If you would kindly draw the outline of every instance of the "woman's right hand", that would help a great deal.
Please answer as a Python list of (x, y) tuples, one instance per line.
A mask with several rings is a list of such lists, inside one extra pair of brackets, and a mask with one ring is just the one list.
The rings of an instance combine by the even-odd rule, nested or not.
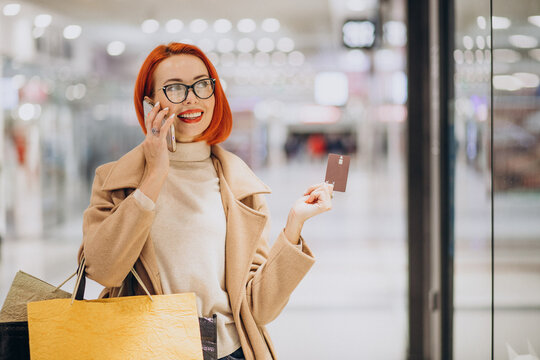
[[(169, 162), (168, 149), (166, 141), (167, 131), (173, 122), (175, 117), (174, 113), (169, 116), (163, 125), (161, 125), (164, 118), (167, 114), (169, 109), (167, 108), (160, 110), (158, 101), (147, 116), (145, 124), (147, 132), (146, 137), (142, 144), (148, 170), (147, 175), (143, 180), (139, 186), (139, 190), (141, 191), (152, 200), (156, 202), (164, 182), (167, 177), (169, 166)], [(155, 135), (152, 131), (153, 128), (158, 130)]]
[[(146, 137), (143, 142), (142, 145), (148, 169), (148, 175), (152, 177), (164, 178), (168, 175), (169, 163), (168, 150), (166, 140), (167, 131), (174, 121), (175, 115), (174, 113), (169, 116), (163, 125), (161, 125), (165, 116), (167, 115), (169, 109), (168, 107), (160, 110), (159, 102), (157, 102), (147, 117), (145, 125), (147, 130)], [(157, 129), (158, 131), (155, 135), (151, 129)]]

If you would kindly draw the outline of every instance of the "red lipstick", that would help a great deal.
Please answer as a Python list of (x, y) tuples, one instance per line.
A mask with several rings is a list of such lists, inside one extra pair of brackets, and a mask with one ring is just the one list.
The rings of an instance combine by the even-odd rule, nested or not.
[(181, 120), (186, 123), (196, 123), (200, 121), (204, 112), (200, 109), (191, 109), (183, 112), (177, 115), (177, 117)]

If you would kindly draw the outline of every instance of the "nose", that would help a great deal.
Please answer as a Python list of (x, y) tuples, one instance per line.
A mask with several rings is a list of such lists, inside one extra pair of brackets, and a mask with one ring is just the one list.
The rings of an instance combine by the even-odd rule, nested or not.
[(197, 103), (198, 101), (198, 99), (194, 92), (193, 88), (189, 88), (187, 94), (186, 98), (184, 101), (185, 104), (190, 104)]

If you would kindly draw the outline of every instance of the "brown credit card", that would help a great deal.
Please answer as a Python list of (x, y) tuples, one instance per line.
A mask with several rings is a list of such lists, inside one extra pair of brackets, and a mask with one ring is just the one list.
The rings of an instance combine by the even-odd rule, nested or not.
[(331, 184), (335, 184), (333, 190), (336, 191), (345, 192), (346, 188), (349, 168), (350, 160), (350, 156), (346, 155), (335, 154), (329, 153), (326, 173), (325, 180), (326, 181)]

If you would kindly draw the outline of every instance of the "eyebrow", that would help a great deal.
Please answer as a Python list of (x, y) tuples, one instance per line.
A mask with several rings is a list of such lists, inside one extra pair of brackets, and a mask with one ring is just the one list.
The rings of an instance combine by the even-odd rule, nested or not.
[[(172, 78), (167, 80), (162, 84), (165, 84), (172, 81), (181, 82), (183, 82), (183, 80), (179, 78)], [(199, 75), (193, 78), (193, 80), (197, 80), (202, 78), (209, 77), (209, 75), (203, 74), (201, 75)]]

